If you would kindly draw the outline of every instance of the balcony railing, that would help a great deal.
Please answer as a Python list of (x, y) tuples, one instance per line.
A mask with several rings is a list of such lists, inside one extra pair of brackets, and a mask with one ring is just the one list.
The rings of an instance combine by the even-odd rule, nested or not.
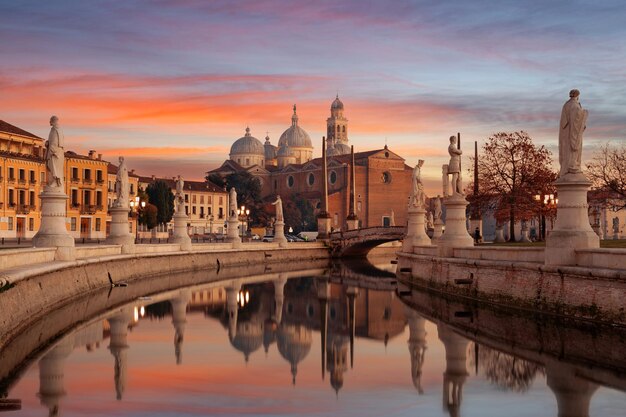
[(12, 202), (9, 202), (8, 205), (8, 207), (12, 209), (16, 208), (17, 204), (16, 206), (16, 203)]
[(102, 179), (97, 179), (96, 182), (99, 186), (100, 185), (104, 184), (104, 180)]
[(23, 214), (25, 215), (30, 213), (30, 207), (32, 206), (26, 205), (19, 205), (17, 208), (16, 212), (19, 214)]
[(14, 177), (8, 177), (7, 181), (10, 183), (14, 183), (16, 180), (16, 178)]
[(80, 178), (74, 177), (72, 177), (71, 180), (72, 183), (78, 183), (80, 182)]
[(34, 178), (32, 178), (28, 181), (32, 184), (36, 184), (37, 182), (38, 181)]
[(81, 214), (95, 214), (97, 210), (97, 206), (95, 205), (83, 205), (80, 211)]

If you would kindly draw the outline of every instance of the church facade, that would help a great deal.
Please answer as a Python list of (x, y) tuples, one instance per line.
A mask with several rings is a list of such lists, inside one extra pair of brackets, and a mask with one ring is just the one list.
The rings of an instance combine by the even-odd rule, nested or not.
[[(229, 158), (218, 168), (207, 173), (225, 176), (235, 172), (246, 171), (258, 178), (262, 186), (262, 197), (269, 201), (280, 195), (283, 199), (297, 196), (308, 200), (314, 208), (316, 216), (321, 209), (321, 202), (323, 198), (323, 158), (313, 158), (314, 145), (307, 132), (300, 126), (295, 104), (290, 125), (283, 133), (275, 147), (267, 136), (264, 144), (252, 135), (249, 126), (244, 136), (236, 140), (231, 147)], [(355, 213), (359, 220), (360, 227), (405, 225), (407, 217), (407, 204), (411, 186), (412, 168), (406, 165), (404, 159), (386, 146), (382, 148), (355, 153)], [(327, 136), (321, 140), (321, 145), (326, 147), (327, 157), (327, 174), (329, 201), (328, 211), (331, 217), (332, 228), (336, 230), (346, 230), (346, 217), (350, 214), (351, 153), (348, 136), (348, 120), (344, 115), (344, 105), (338, 97), (330, 105), (330, 116), (326, 121)]]

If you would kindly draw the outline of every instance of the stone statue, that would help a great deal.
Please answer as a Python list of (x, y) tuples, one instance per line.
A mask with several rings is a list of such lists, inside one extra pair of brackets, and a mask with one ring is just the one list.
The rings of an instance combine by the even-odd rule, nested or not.
[(425, 197), (423, 187), (421, 180), (421, 167), (423, 166), (424, 160), (419, 160), (413, 171), (412, 182), (412, 191), (410, 203), (411, 207), (423, 208), (425, 204)]
[(115, 188), (116, 193), (117, 197), (113, 205), (115, 207), (123, 207), (127, 208), (129, 205), (129, 185), (128, 170), (123, 156), (119, 156), (119, 165), (118, 170), (116, 175)]
[(395, 226), (395, 213), (393, 209), (392, 209), (390, 213), (390, 226)]
[(438, 220), (440, 220), (442, 217), (442, 211), (440, 195), (439, 197), (438, 195), (434, 202), (434, 217), (435, 221)]
[(559, 128), (559, 148), (560, 178), (569, 173), (581, 173), (581, 162), (583, 133), (586, 127), (586, 122), (588, 115), (588, 111), (582, 108), (578, 100), (580, 92), (575, 89), (569, 92), (570, 99), (563, 105)]
[(49, 187), (62, 188), (64, 183), (64, 150), (63, 146), (64, 142), (64, 136), (59, 126), (57, 116), (52, 116), (50, 119), (51, 128), (48, 139), (45, 144), (46, 148), (45, 152), (45, 156), (47, 176), (47, 186)]
[(278, 194), (276, 201), (271, 204), (276, 205), (276, 221), (279, 222), (284, 222), (283, 209), (281, 197)]
[(432, 212), (428, 212), (427, 219), (427, 228), (429, 229), (433, 229), (434, 227), (434, 223), (433, 212), (431, 211)]
[(229, 204), (229, 208), (230, 218), (236, 218), (237, 216), (237, 195), (235, 187), (231, 187), (230, 191)]
[[(450, 156), (450, 160), (447, 168), (447, 172), (446, 177), (453, 176), (450, 182), (452, 189), (452, 195), (458, 194), (463, 195), (462, 187), (461, 172), (461, 158), (462, 152), (457, 146), (457, 136), (451, 136), (449, 140), (450, 142), (448, 150)], [(446, 194), (448, 189), (448, 186), (446, 186)]]
[(176, 192), (175, 196), (176, 206), (176, 211), (179, 213), (184, 213), (184, 181), (183, 179), (179, 174), (176, 181)]

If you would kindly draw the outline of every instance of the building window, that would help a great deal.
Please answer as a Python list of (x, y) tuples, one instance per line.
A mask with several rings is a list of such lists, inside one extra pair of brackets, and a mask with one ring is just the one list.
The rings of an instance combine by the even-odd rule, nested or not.
[(185, 194), (184, 199), (185, 203), (189, 203), (189, 195), (187, 194)]
[(102, 172), (102, 170), (97, 170), (96, 173), (96, 180), (98, 183), (102, 183), (104, 182)]
[(9, 189), (8, 192), (8, 196), (9, 206), (11, 207), (15, 206), (14, 194), (14, 190), (13, 189)]
[(132, 184), (128, 184), (130, 185), (130, 195), (134, 195), (135, 193), (134, 188), (134, 184), (130, 183)]
[(208, 195), (210, 196), (207, 196), (207, 204), (212, 204), (212, 196)]
[(40, 182), (41, 184), (45, 183), (45, 172), (41, 172), (40, 175)]
[(308, 178), (308, 182), (309, 186), (313, 186), (315, 181), (315, 177), (313, 173), (309, 173)]
[(78, 173), (78, 168), (74, 167), (72, 167), (72, 180), (77, 181), (79, 180)]
[(289, 175), (287, 179), (287, 185), (290, 189), (291, 188), (294, 186), (295, 181), (293, 176), (291, 175)]
[(196, 206), (193, 206), (192, 209), (192, 214), (195, 215), (196, 215)]
[[(221, 195), (219, 198), (219, 205), (222, 205), (223, 203), (223, 198)], [(209, 202), (210, 204), (210, 201)]]
[(204, 204), (204, 195), (201, 195), (200, 198), (200, 204)]
[(70, 230), (72, 231), (76, 231), (76, 217), (71, 217), (70, 220)]
[(331, 171), (329, 176), (329, 180), (330, 184), (335, 184), (337, 181), (337, 175), (335, 171)]
[(19, 180), (21, 181), (25, 181), (26, 179), (25, 174), (25, 170), (23, 169), (19, 169)]
[(24, 190), (19, 190), (18, 199), (18, 203), (21, 207), (22, 206), (26, 204), (26, 195)]
[(218, 212), (218, 216), (219, 218), (223, 218), (223, 208), (221, 207), (219, 207)]
[(95, 230), (97, 231), (101, 231), (101, 220), (100, 218), (96, 218), (95, 221)]
[(35, 193), (34, 191), (30, 191), (29, 194), (29, 203), (34, 209), (36, 202), (35, 198)]
[(84, 169), (84, 177), (83, 175), (84, 180), (88, 181), (91, 180), (91, 170), (89, 169)]
[(30, 170), (29, 173), (29, 179), (30, 183), (36, 183), (36, 175), (34, 170)]
[(383, 183), (388, 184), (391, 182), (391, 176), (390, 172), (386, 171), (382, 173), (381, 179)]
[(71, 204), (73, 207), (77, 207), (79, 205), (78, 198), (78, 190), (76, 189), (72, 189), (71, 192)]
[(10, 181), (14, 181), (15, 180), (14, 169), (13, 167), (9, 167), (9, 173), (8, 178)]
[(96, 191), (96, 205), (98, 206), (102, 206), (102, 192), (100, 191)]
[(185, 206), (185, 214), (188, 215), (189, 215), (189, 207), (187, 206)]
[(192, 195), (192, 203), (195, 204), (196, 204), (196, 195)]
[(32, 217), (28, 219), (29, 229), (30, 231), (34, 231), (34, 217), (33, 219)]
[(12, 217), (8, 217), (8, 230), (13, 230), (14, 226), (14, 218)]

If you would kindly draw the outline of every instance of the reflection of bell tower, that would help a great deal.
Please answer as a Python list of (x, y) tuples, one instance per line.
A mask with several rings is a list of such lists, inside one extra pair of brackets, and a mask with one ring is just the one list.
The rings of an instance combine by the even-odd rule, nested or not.
[(132, 315), (128, 310), (123, 310), (108, 319), (110, 326), (110, 342), (109, 349), (115, 358), (114, 375), (116, 394), (117, 400), (121, 400), (125, 390), (127, 378), (127, 350), (129, 347), (127, 343), (128, 327), (132, 319)]
[(420, 395), (424, 393), (423, 389), (421, 385), (422, 368), (424, 361), (425, 352), (427, 348), (426, 343), (425, 319), (407, 306), (407, 316), (409, 327), (409, 336), (408, 345), (411, 361), (411, 375), (414, 386)]
[(64, 366), (66, 358), (72, 353), (74, 340), (72, 336), (68, 336), (48, 352), (40, 359), (39, 364), (40, 390), (38, 394), (41, 404), (48, 408), (50, 417), (55, 417), (60, 415), (59, 405), (60, 399), (66, 395), (64, 387)]
[(553, 392), (557, 401), (559, 417), (589, 417), (589, 409), (591, 398), (599, 386), (595, 383), (585, 380), (575, 374), (574, 369), (555, 362), (546, 364), (547, 384)]
[(170, 303), (172, 307), (172, 320), (175, 330), (174, 344), (175, 348), (176, 362), (179, 366), (182, 362), (182, 348), (184, 337), (185, 326), (187, 321), (186, 319), (187, 307), (189, 301), (191, 297), (189, 289), (181, 290), (178, 296), (170, 300)]
[(342, 387), (344, 374), (348, 368), (347, 364), (348, 350), (348, 338), (340, 335), (332, 335), (330, 339), (331, 339), (327, 349), (327, 366), (330, 376), (331, 385), (337, 394)]
[(354, 347), (356, 328), (356, 299), (359, 293), (358, 287), (352, 286), (348, 286), (346, 290), (346, 294), (348, 299), (348, 307), (350, 339), (350, 367), (352, 370), (354, 363)]
[(460, 408), (462, 400), (462, 393), (463, 385), (468, 375), (466, 364), (467, 349), (469, 342), (468, 340), (455, 333), (447, 326), (439, 323), (438, 327), (439, 339), (444, 343), (446, 354), (446, 369), (444, 373), (443, 384), (443, 403), (444, 411), (448, 411), (451, 417), (455, 417), (460, 416)]
[(279, 278), (273, 281), (274, 289), (274, 319), (277, 324), (280, 324), (282, 319), (283, 306), (284, 302), (284, 287), (288, 279), (286, 278), (285, 274), (279, 274)]

